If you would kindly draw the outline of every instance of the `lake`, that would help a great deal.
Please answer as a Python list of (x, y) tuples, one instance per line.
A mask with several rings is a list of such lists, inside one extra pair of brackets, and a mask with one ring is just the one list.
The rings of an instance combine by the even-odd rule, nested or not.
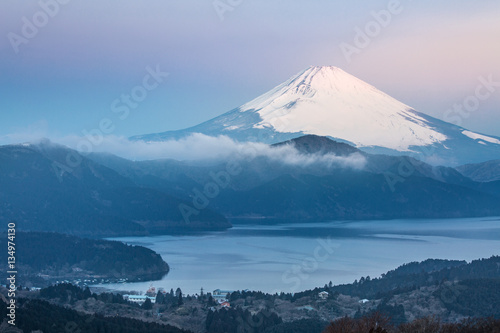
[[(206, 233), (201, 235), (134, 237), (110, 238), (130, 244), (145, 246), (159, 253), (172, 269), (162, 280), (152, 282), (156, 288), (175, 289), (179, 286), (185, 294), (196, 294), (203, 287), (205, 292), (216, 289), (239, 290), (249, 289), (270, 292), (295, 292), (323, 286), (330, 281), (334, 284), (350, 283), (362, 276), (376, 277), (407, 262), (424, 260), (429, 258), (471, 260), (500, 254), (500, 217), (483, 218), (393, 220), (383, 221), (342, 221), (315, 223), (268, 225), (240, 224), (227, 231)], [(151, 282), (94, 285), (117, 290), (146, 291)]]

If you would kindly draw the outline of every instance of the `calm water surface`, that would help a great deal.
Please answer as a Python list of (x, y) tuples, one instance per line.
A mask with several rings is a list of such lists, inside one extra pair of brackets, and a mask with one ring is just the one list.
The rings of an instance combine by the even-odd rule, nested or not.
[[(202, 286), (206, 292), (216, 289), (241, 290), (248, 289), (269, 292), (294, 292), (321, 286), (330, 281), (335, 284), (350, 283), (362, 276), (376, 277), (404, 263), (424, 260), (428, 258), (471, 260), (500, 254), (500, 218), (470, 218), (466, 219), (445, 219), (335, 222), (298, 224), (284, 224), (272, 226), (238, 225), (224, 232), (214, 232), (201, 235), (112, 238), (126, 243), (145, 246), (161, 254), (163, 258), (171, 267), (170, 273), (161, 280), (153, 282), (154, 287), (167, 289), (180, 287), (185, 294), (199, 293)], [(151, 282), (97, 285), (111, 289), (145, 291)]]

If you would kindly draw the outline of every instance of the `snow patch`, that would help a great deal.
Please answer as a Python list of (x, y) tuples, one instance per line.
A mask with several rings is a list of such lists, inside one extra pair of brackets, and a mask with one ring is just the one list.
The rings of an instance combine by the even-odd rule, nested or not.
[(235, 130), (241, 127), (242, 126), (229, 126), (225, 128), (223, 129), (225, 130)]
[(409, 151), (411, 146), (423, 146), (447, 140), (445, 135), (435, 130), (428, 122), (409, 107), (377, 89), (336, 67), (310, 67), (277, 87), (240, 107), (240, 112), (257, 112), (263, 120), (252, 127), (260, 129), (271, 127), (277, 132), (286, 133), (301, 133), (342, 138), (353, 143), (358, 147), (380, 146), (401, 151)]
[[(490, 143), (499, 144), (500, 146), (500, 140), (490, 137), (476, 133), (470, 131), (464, 130), (466, 131), (462, 131), (462, 135), (463, 134), (466, 136), (475, 140), (482, 140)], [(484, 144), (486, 144), (483, 142), (478, 142)]]

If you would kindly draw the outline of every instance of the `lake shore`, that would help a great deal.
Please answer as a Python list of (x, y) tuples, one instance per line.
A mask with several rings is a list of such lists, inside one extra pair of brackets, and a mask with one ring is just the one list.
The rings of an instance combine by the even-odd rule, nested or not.
[[(158, 288), (170, 289), (180, 287), (184, 293), (192, 294), (199, 293), (202, 286), (206, 292), (216, 289), (243, 290), (247, 289), (268, 292), (295, 292), (324, 285), (331, 280), (334, 284), (351, 283), (362, 276), (375, 277), (404, 263), (424, 260), (429, 258), (469, 260), (489, 257), (498, 253), (500, 246), (500, 218), (496, 217), (481, 218), (366, 221), (337, 221), (318, 223), (299, 223), (271, 225), (239, 224), (228, 230), (197, 235), (112, 238), (129, 244), (145, 246), (162, 255), (163, 259), (169, 263), (171, 270), (162, 280), (152, 282)], [(151, 282), (136, 282), (116, 284), (98, 284), (94, 286), (118, 290), (146, 291)]]

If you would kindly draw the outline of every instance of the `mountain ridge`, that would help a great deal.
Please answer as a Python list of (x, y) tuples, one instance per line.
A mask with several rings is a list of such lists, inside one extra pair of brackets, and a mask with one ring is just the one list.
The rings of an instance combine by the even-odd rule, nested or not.
[(409, 106), (396, 100), (373, 86), (333, 66), (312, 66), (249, 102), (207, 121), (187, 129), (135, 136), (130, 140), (163, 141), (179, 139), (194, 133), (200, 133), (211, 136), (225, 135), (238, 141), (254, 141), (273, 144), (309, 134), (325, 136), (340, 142), (348, 143), (365, 152), (382, 153), (401, 156), (410, 154), (419, 159), (436, 164), (451, 166), (485, 161), (500, 157), (500, 138), (473, 132), (415, 110)]
[(459, 172), (475, 181), (482, 182), (487, 182), (500, 181), (500, 160), (491, 160), (485, 162), (474, 164), (469, 164), (460, 166), (456, 168)]
[[(231, 220), (249, 218), (299, 220), (377, 219), (398, 218), (421, 218), (491, 216), (500, 214), (499, 206), (500, 186), (493, 184), (489, 187), (484, 187), (449, 167), (434, 167), (408, 156), (375, 155), (363, 152), (344, 143), (335, 142), (328, 138), (308, 135), (270, 146), (278, 152), (285, 146), (292, 146), (297, 152), (289, 151), (299, 160), (316, 162), (292, 165), (264, 156), (239, 160), (243, 170), (210, 200), (209, 207), (223, 214)], [(205, 185), (214, 181), (210, 176), (224, 170), (224, 160), (217, 164), (191, 166), (185, 163), (166, 160), (162, 161), (141, 161), (114, 167), (129, 175), (139, 184), (155, 184), (157, 189), (186, 199), (193, 196), (193, 187), (202, 192)], [(324, 164), (322, 157), (344, 160), (356, 158), (365, 160), (364, 166), (356, 168), (344, 163)], [(108, 162), (104, 156), (94, 156), (105, 165), (112, 166), (113, 162)], [(401, 178), (392, 188), (388, 176)], [(401, 172), (402, 165), (405, 173)]]
[[(53, 231), (93, 237), (145, 235), (151, 233), (173, 233), (203, 230), (218, 230), (230, 227), (229, 223), (223, 216), (208, 209), (202, 211), (187, 224), (178, 208), (180, 204), (188, 202), (154, 189), (138, 186), (129, 178), (125, 177), (114, 170), (83, 156), (71, 149), (45, 140), (37, 144), (25, 144), (0, 146), (0, 221), (5, 222), (15, 220), (20, 231)], [(72, 169), (66, 165), (68, 156), (81, 159), (79, 163), (72, 164)]]
[[(230, 177), (224, 175), (228, 160), (193, 164), (173, 160), (131, 161), (108, 154), (90, 154), (85, 157), (70, 149), (45, 142), (37, 145), (0, 146), (0, 221), (17, 220), (20, 230), (65, 232), (79, 235), (96, 236), (142, 235), (150, 233), (173, 233), (224, 229), (231, 226), (227, 219), (257, 218), (266, 220), (311, 221), (358, 219), (431, 218), (447, 218), (500, 215), (500, 182), (477, 183), (450, 167), (434, 167), (408, 156), (373, 155), (346, 144), (323, 137), (308, 135), (268, 147), (264, 155), (241, 156), (236, 161), (241, 170)], [(69, 153), (81, 157), (81, 163), (70, 172), (63, 173), (61, 182), (53, 168), (54, 163), (64, 163)], [(186, 225), (180, 204), (194, 212)], [(399, 180), (391, 184), (390, 177)], [(197, 207), (202, 201), (204, 208)]]

